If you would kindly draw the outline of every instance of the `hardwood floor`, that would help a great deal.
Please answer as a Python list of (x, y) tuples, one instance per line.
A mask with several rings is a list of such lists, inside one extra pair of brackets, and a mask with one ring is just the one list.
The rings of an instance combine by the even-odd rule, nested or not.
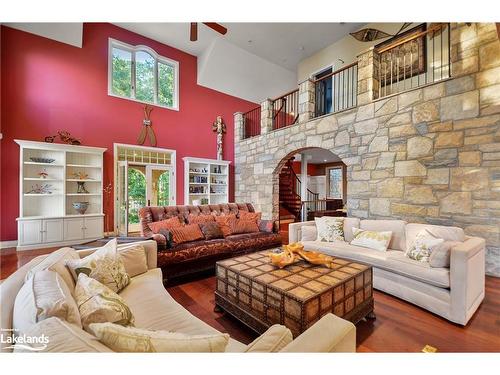
[[(459, 326), (402, 300), (378, 291), (374, 292), (376, 320), (362, 321), (357, 326), (357, 352), (420, 352), (425, 345), (431, 345), (441, 352), (500, 352), (500, 278), (486, 277), (486, 297), (479, 309), (466, 327)], [(250, 343), (257, 335), (228, 314), (213, 312), (214, 302), (215, 277), (209, 275), (189, 280), (184, 283), (166, 288), (174, 298), (194, 315), (219, 330), (228, 333), (236, 339), (244, 343)], [(2, 249), (0, 253), (0, 279), (4, 279), (18, 268), (34, 257), (49, 252), (54, 249), (44, 249), (32, 251), (18, 252), (13, 249)]]

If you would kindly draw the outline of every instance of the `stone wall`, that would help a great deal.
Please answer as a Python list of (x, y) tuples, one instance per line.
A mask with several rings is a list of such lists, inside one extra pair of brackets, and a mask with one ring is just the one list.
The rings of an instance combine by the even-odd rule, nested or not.
[(235, 155), (235, 201), (252, 202), (265, 218), (278, 217), (278, 174), (285, 158), (304, 148), (321, 147), (329, 150), (340, 157), (347, 166), (347, 205), (349, 216), (364, 218), (400, 218), (412, 222), (423, 222), (464, 227), (467, 234), (485, 238), (487, 243), (487, 273), (500, 276), (500, 44), (494, 24), (453, 24), (451, 32), (452, 79), (383, 99), (372, 101), (350, 110), (303, 122), (296, 125), (244, 140), (240, 139), (241, 130), (236, 130)]

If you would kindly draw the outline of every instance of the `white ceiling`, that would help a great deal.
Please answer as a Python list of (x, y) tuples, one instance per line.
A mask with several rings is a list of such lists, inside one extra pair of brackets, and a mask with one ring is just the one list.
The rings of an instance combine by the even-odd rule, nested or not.
[[(306, 155), (309, 164), (320, 164), (338, 162), (342, 160), (339, 157), (330, 151), (325, 149), (319, 148), (312, 148), (303, 151), (302, 154)], [(301, 161), (301, 154), (294, 155), (296, 161)]]

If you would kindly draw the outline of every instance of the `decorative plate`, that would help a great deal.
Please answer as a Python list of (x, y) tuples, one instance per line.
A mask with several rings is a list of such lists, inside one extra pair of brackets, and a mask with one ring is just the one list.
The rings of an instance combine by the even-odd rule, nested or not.
[(56, 160), (51, 158), (35, 157), (30, 157), (30, 160), (33, 162), (41, 163), (45, 163), (49, 164), (54, 162)]

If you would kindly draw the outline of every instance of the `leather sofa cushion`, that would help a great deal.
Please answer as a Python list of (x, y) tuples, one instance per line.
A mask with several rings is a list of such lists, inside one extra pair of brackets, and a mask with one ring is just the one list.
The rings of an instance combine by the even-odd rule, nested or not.
[(436, 238), (441, 238), (447, 241), (454, 241), (465, 242), (465, 234), (463, 229), (458, 227), (454, 227), (434, 225), (426, 224), (414, 223), (410, 223), (406, 225), (406, 245), (408, 249), (412, 246), (418, 233), (423, 230), (427, 230), (430, 234)]
[(214, 221), (215, 222), (209, 222), (201, 224), (199, 224), (201, 230), (206, 240), (216, 239), (220, 239), (223, 238), (223, 234), (221, 229), (219, 225)]
[(395, 250), (406, 251), (406, 242), (405, 235), (406, 227), (407, 223), (402, 220), (361, 220), (360, 224), (360, 228), (364, 230), (375, 231), (379, 232), (386, 231), (392, 231), (392, 238), (389, 244), (388, 248)]
[(173, 228), (169, 231), (171, 232), (174, 244), (180, 244), (199, 240), (204, 239), (203, 233), (202, 233), (198, 224), (190, 224), (182, 227)]
[(154, 234), (156, 234), (160, 233), (162, 229), (167, 230), (169, 230), (175, 228), (181, 227), (183, 224), (179, 219), (178, 217), (173, 217), (171, 218), (165, 219), (160, 221), (149, 223), (148, 225), (151, 230)]
[(197, 215), (193, 214), (189, 214), (187, 218), (187, 222), (190, 224), (202, 224), (215, 221), (215, 216), (210, 214), (203, 214)]
[(352, 245), (345, 242), (334, 242), (330, 243), (315, 241), (308, 241), (302, 243), (307, 250), (315, 250), (329, 255), (361, 262), (417, 280), (443, 288), (450, 288), (450, 271), (446, 268), (433, 268), (427, 263), (417, 261), (407, 258), (403, 252), (396, 250), (389, 250), (384, 252)]
[(238, 219), (233, 223), (232, 233), (236, 234), (245, 233), (256, 233), (260, 231), (256, 220), (242, 219)]

